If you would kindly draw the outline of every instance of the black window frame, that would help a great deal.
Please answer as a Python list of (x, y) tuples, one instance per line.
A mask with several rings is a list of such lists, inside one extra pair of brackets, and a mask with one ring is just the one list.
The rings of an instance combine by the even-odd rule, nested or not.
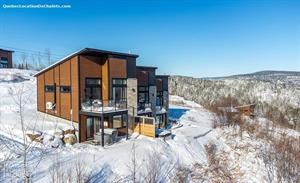
[[(72, 91), (71, 86), (60, 86), (60, 92), (63, 93), (71, 93)], [(64, 91), (63, 89), (65, 89), (68, 88), (68, 91)]]
[[(44, 87), (44, 91), (48, 93), (54, 93), (55, 90), (54, 85), (45, 85)], [(48, 90), (47, 88), (52, 88), (52, 90)]]
[(8, 68), (8, 58), (3, 56), (1, 58), (0, 56), (0, 61), (7, 61), (5, 62), (7, 63), (2, 63), (0, 62), (0, 68)]
[[(121, 98), (120, 100), (116, 100), (116, 102), (123, 101), (127, 101), (127, 78), (112, 78), (112, 99), (115, 100), (114, 97), (114, 88), (121, 88)], [(120, 80), (122, 81), (120, 85), (119, 82), (117, 85), (116, 82), (113, 81), (117, 81), (115, 80)]]
[[(127, 126), (128, 115), (126, 114), (120, 114), (112, 116), (112, 128), (117, 129), (126, 128), (127, 127), (126, 124)], [(114, 117), (118, 117), (121, 116), (121, 126), (119, 127), (115, 127), (114, 124)]]
[[(150, 99), (149, 94), (149, 86), (139, 86), (138, 89), (138, 103), (142, 104), (146, 104), (149, 103), (150, 100), (149, 97)], [(143, 101), (141, 101), (140, 95), (145, 95), (145, 100)]]
[(163, 100), (163, 91), (157, 91), (156, 102), (156, 106), (163, 106), (164, 101)]
[[(103, 100), (102, 99), (102, 78), (92, 77), (86, 77), (85, 80), (85, 99), (89, 99), (91, 98), (88, 98), (87, 92), (87, 88), (91, 88), (91, 92), (93, 88), (100, 88), (100, 91), (99, 98), (96, 99)], [(100, 84), (88, 84), (87, 80), (88, 81), (89, 80), (99, 80), (100, 82)], [(93, 100), (95, 100), (95, 99), (91, 99)]]

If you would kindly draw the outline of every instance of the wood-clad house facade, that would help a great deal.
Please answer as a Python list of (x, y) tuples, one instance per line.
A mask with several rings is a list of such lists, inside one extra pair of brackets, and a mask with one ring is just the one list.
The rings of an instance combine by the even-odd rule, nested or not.
[(13, 66), (12, 54), (14, 51), (2, 49), (0, 49), (0, 68), (12, 68)]
[[(120, 53), (87, 48), (74, 53), (41, 71), (36, 74), (37, 80), (37, 110), (41, 112), (56, 116), (73, 122), (78, 123), (79, 137), (79, 141), (82, 142), (91, 138), (96, 129), (99, 130), (110, 127), (118, 129), (119, 133), (128, 133), (127, 126), (127, 92), (127, 81), (131, 78), (136, 78), (136, 61), (137, 55)], [(92, 101), (99, 101), (97, 108), (90, 106), (84, 109), (83, 105)]]
[[(105, 129), (113, 129), (117, 130), (118, 134), (128, 136), (128, 133), (134, 131), (135, 116), (139, 115), (138, 110), (142, 101), (142, 96), (147, 98), (144, 103), (151, 103), (151, 112), (148, 116), (153, 117), (155, 122), (157, 107), (156, 103), (157, 101), (157, 77), (155, 74), (156, 67), (144, 67), (136, 66), (136, 60), (138, 55), (107, 51), (89, 48), (85, 48), (70, 55), (50, 66), (42, 70), (35, 75), (37, 79), (37, 111), (55, 116), (70, 121), (77, 126), (79, 142), (92, 140), (101, 134), (101, 142), (104, 142), (104, 133)], [(167, 91), (168, 83), (163, 79), (161, 87), (162, 91)]]

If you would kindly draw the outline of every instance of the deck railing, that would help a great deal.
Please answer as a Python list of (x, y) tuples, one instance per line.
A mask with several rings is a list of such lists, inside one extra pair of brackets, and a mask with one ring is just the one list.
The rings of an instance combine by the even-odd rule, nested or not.
[(138, 106), (138, 113), (147, 113), (152, 112), (151, 103), (139, 103)]
[(125, 99), (121, 100), (107, 100), (89, 99), (87, 100), (82, 100), (81, 105), (81, 111), (89, 112), (102, 113), (109, 112), (113, 112), (127, 109), (127, 102)]

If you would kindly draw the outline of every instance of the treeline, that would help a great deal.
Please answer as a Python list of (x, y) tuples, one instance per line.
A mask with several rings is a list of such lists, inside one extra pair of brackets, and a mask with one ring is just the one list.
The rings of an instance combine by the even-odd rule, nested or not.
[(217, 103), (225, 97), (229, 97), (237, 101), (239, 105), (256, 103), (255, 113), (256, 115), (267, 118), (282, 125), (291, 128), (296, 128), (300, 129), (300, 87), (296, 87), (285, 83), (277, 82), (269, 82), (257, 80), (244, 79), (221, 79), (217, 80), (201, 79), (179, 76), (172, 76), (169, 80), (169, 90), (171, 95), (177, 95), (196, 102), (207, 108)]

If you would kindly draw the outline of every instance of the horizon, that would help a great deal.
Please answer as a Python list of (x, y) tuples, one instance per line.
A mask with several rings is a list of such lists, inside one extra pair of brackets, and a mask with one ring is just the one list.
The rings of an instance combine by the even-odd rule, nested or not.
[(210, 77), (221, 77), (269, 70), (276, 71), (289, 71), (300, 72), (300, 1), (275, 2), (271, 1), (235, 1), (219, 2), (203, 1), (199, 2), (190, 0), (183, 2), (177, 1), (169, 2), (137, 1), (125, 2), (121, 1), (103, 2), (57, 1), (39, 1), (27, 0), (26, 4), (33, 3), (69, 4), (73, 7), (69, 9), (15, 9), (3, 8), (1, 4), (12, 4), (21, 2), (14, 0), (6, 0), (1, 3), (0, 16), (4, 23), (0, 25), (0, 48), (6, 49), (15, 48), (14, 61), (20, 60), (21, 54), (26, 53), (30, 57), (40, 52), (44, 58), (44, 49), (49, 49), (52, 54), (52, 61), (55, 62), (79, 49), (86, 47), (127, 53), (138, 54), (137, 65), (156, 66), (158, 74), (179, 75), (197, 78)]

